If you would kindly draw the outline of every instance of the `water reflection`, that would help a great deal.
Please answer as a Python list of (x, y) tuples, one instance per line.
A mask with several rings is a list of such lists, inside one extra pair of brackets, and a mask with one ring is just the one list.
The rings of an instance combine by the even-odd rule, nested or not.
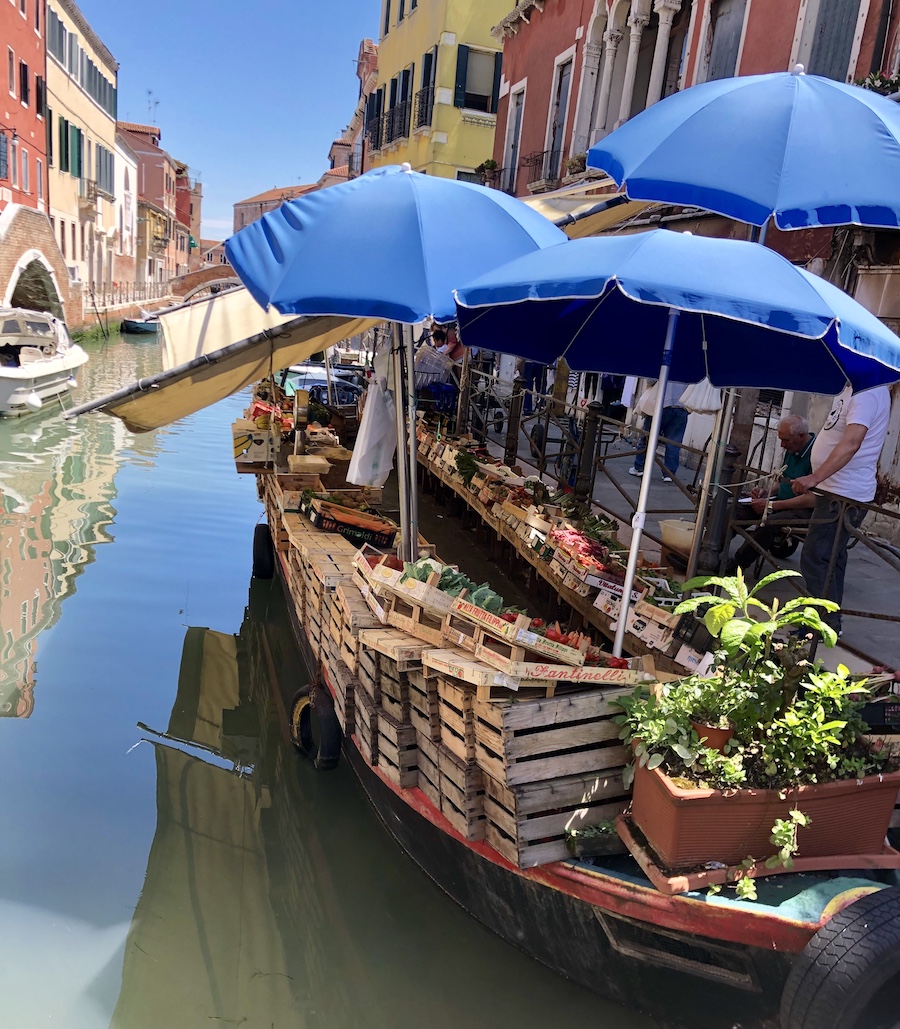
[(309, 673), (294, 642), (279, 584), (254, 583), (241, 632), (235, 637), (200, 628), (187, 629), (175, 702), (165, 731), (147, 734), (157, 753), (157, 822), (143, 889), (126, 946), (121, 991), (111, 1025), (123, 1029), (187, 1028), (210, 1023), (266, 1027), (310, 1026), (409, 1029), (417, 1027), (547, 1026), (563, 998), (567, 1017), (584, 1017), (613, 1029), (638, 1029), (651, 1023), (569, 985), (508, 947), (455, 906), (403, 856), (377, 821), (345, 765), (333, 773), (316, 773), (283, 738), (283, 705)]
[[(76, 579), (93, 559), (95, 545), (111, 541), (110, 528), (114, 520), (115, 477), (125, 448), (137, 445), (145, 455), (154, 452), (154, 436), (133, 437), (118, 420), (97, 416), (66, 422), (56, 407), (23, 418), (0, 420), (0, 717), (26, 718), (33, 712), (38, 633), (57, 622), (62, 601), (74, 591)], [(119, 344), (100, 343), (86, 346), (92, 357), (83, 370), (79, 396), (96, 396), (159, 369), (159, 356), (156, 350)]]

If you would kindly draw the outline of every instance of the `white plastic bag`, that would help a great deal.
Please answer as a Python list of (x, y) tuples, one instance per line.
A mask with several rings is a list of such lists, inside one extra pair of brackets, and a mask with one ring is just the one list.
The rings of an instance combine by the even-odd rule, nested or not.
[(637, 401), (636, 408), (637, 412), (649, 417), (653, 416), (658, 390), (658, 381), (643, 391)]
[(347, 472), (347, 481), (360, 486), (379, 487), (384, 484), (393, 466), (393, 459), (397, 444), (396, 414), (393, 397), (381, 380), (372, 380), (368, 385), (361, 423)]
[(679, 403), (690, 412), (712, 414), (718, 412), (722, 406), (721, 391), (711, 384), (707, 377), (697, 383), (689, 385), (681, 395)]

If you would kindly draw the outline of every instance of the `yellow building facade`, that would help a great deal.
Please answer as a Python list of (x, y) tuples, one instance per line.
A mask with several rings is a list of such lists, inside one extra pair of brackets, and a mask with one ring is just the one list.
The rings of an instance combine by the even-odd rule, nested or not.
[(491, 158), (501, 75), (502, 55), (490, 31), (508, 12), (511, 0), (382, 0), (377, 84), (366, 103), (366, 169), (408, 161), (415, 170), (444, 177), (481, 181), (480, 166)]
[(72, 278), (98, 285), (108, 285), (112, 279), (116, 232), (115, 179), (117, 63), (72, 0), (50, 0), (47, 5), (47, 101), (49, 214), (53, 228)]

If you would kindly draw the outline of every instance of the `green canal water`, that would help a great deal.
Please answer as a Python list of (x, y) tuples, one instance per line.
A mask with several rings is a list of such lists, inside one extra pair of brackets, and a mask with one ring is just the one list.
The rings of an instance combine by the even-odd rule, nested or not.
[[(286, 743), (276, 700), (307, 680), (277, 584), (251, 583), (251, 539), (261, 512), (253, 477), (237, 475), (230, 453), (230, 425), (247, 403), (240, 395), (158, 432), (136, 436), (103, 414), (65, 423), (56, 408), (0, 425), (0, 1022), (11, 1029), (200, 1029), (212, 1026), (251, 1029), (468, 1027), (538, 1029), (566, 1023), (611, 1029), (653, 1029), (652, 1023), (565, 982), (487, 932), (436, 888), (386, 835), (348, 767), (317, 774)], [(116, 337), (94, 345), (75, 401), (94, 398), (160, 369), (155, 342)]]

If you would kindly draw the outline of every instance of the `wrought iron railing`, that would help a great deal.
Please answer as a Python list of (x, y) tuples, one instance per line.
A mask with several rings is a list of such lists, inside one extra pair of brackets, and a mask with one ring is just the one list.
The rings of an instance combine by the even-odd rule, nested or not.
[(521, 162), (526, 170), (528, 184), (532, 185), (539, 182), (546, 182), (550, 184), (557, 183), (560, 179), (562, 164), (562, 150), (547, 150), (542, 152), (534, 152), (523, 157)]
[(371, 151), (380, 151), (383, 144), (383, 129), (384, 125), (382, 117), (378, 116), (370, 119), (366, 124), (365, 134), (369, 147)]
[(391, 143), (399, 139), (408, 137), (412, 107), (412, 101), (404, 101), (397, 104), (384, 114), (384, 143)]
[(434, 87), (430, 86), (422, 89), (417, 92), (414, 99), (413, 126), (416, 129), (430, 126), (432, 122), (434, 103)]

